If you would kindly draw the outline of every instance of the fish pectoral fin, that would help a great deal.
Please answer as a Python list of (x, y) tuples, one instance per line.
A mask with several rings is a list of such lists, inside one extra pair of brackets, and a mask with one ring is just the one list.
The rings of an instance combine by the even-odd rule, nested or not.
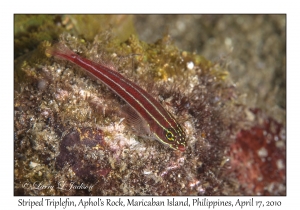
[(122, 115), (124, 115), (126, 124), (134, 131), (136, 135), (145, 138), (154, 138), (151, 132), (148, 124), (132, 107), (128, 105), (124, 105), (121, 109), (122, 111)]

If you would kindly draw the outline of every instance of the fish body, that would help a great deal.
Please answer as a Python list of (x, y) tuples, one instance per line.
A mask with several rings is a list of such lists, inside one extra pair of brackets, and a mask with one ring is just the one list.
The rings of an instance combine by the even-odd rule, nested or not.
[(63, 59), (67, 60), (79, 66), (102, 82), (119, 96), (134, 110), (147, 126), (150, 133), (157, 140), (175, 150), (185, 151), (186, 143), (186, 137), (185, 133), (180, 125), (172, 115), (166, 110), (163, 107), (155, 98), (142, 88), (128, 79), (112, 68), (92, 61), (82, 57), (72, 51), (63, 44), (59, 43), (46, 49), (46, 54)]

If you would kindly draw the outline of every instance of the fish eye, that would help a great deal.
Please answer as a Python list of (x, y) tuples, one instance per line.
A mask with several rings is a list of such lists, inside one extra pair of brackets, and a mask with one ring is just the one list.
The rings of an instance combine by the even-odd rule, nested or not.
[(166, 133), (166, 138), (170, 141), (174, 141), (175, 139), (173, 133), (169, 130), (167, 130)]

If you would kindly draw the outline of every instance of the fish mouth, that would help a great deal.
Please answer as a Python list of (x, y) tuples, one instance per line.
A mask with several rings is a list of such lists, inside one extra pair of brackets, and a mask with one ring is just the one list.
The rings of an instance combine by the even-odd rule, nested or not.
[(180, 150), (182, 152), (186, 151), (185, 150), (185, 146), (181, 145), (178, 146), (178, 150)]

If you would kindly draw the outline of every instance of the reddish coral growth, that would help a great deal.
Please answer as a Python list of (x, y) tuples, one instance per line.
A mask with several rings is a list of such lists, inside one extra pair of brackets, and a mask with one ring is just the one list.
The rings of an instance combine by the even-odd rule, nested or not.
[[(256, 194), (261, 195), (286, 195), (285, 187), (286, 177), (285, 173), (286, 171), (285, 130), (284, 126), (270, 117), (263, 117), (262, 123), (254, 126), (248, 130), (242, 130), (237, 134), (236, 141), (231, 147), (231, 157), (233, 170), (241, 184), (240, 188), (243, 193), (252, 195)], [(261, 116), (261, 112), (257, 110), (253, 111), (256, 117)]]

